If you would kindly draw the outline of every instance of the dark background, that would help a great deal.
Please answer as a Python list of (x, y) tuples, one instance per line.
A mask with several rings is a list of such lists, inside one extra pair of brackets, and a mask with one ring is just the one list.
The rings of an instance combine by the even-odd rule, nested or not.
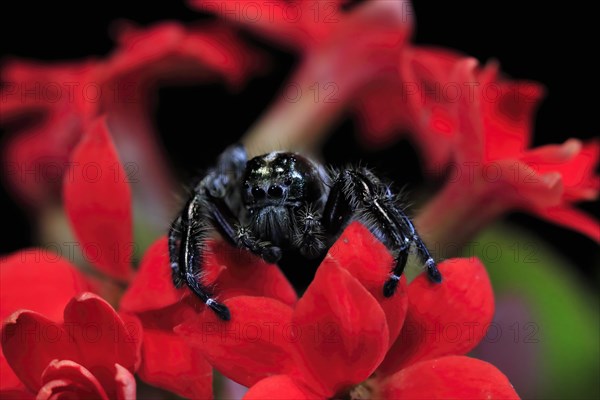
[[(548, 94), (538, 111), (533, 145), (561, 143), (570, 137), (591, 138), (598, 132), (597, 65), (590, 60), (590, 55), (597, 50), (591, 40), (594, 13), (589, 5), (575, 7), (573, 2), (543, 7), (525, 6), (519, 1), (497, 2), (492, 6), (483, 2), (449, 2), (417, 1), (414, 5), (417, 24), (415, 42), (452, 48), (473, 56), (484, 62), (491, 58), (499, 59), (504, 72), (515, 78), (536, 80), (547, 86)], [(187, 88), (165, 88), (161, 90), (156, 122), (166, 147), (182, 179), (189, 178), (189, 172), (205, 166), (201, 162), (214, 158), (223, 147), (235, 140), (248, 129), (270, 102), (296, 62), (295, 56), (249, 35), (247, 39), (270, 54), (274, 62), (269, 73), (252, 81), (241, 93), (231, 94), (218, 84)], [(42, 60), (75, 60), (93, 55), (102, 56), (109, 54), (114, 45), (108, 29), (115, 20), (123, 18), (144, 25), (167, 19), (189, 22), (211, 18), (189, 9), (184, 3), (173, 2), (107, 3), (75, 3), (61, 6), (56, 3), (5, 2), (2, 6), (1, 28), (3, 55)], [(334, 164), (362, 160), (391, 176), (395, 181), (405, 183), (408, 189), (417, 188), (423, 179), (417, 154), (406, 141), (376, 153), (366, 151), (349, 138), (348, 132), (354, 130), (353, 120), (347, 119), (337, 125), (324, 150), (325, 158)], [(579, 234), (522, 214), (515, 214), (508, 218), (540, 235), (575, 264), (583, 274), (597, 276), (598, 247), (593, 241)], [(3, 231), (0, 243), (0, 255), (32, 244), (29, 223), (23, 212), (2, 186), (0, 197)], [(200, 156), (188, 143), (189, 134), (202, 130), (215, 131), (212, 144), (206, 143)], [(598, 216), (597, 204), (587, 203), (581, 207)]]

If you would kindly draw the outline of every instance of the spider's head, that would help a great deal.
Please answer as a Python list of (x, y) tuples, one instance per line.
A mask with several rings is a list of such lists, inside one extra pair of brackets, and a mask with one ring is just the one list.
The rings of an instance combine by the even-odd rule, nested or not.
[(267, 154), (255, 157), (247, 162), (243, 182), (243, 187), (242, 191), (244, 204), (249, 208), (257, 208), (271, 206), (298, 206), (307, 202), (311, 203), (318, 200), (322, 197), (324, 189), (324, 183), (318, 169), (312, 162), (298, 154), (286, 152), (272, 152)]

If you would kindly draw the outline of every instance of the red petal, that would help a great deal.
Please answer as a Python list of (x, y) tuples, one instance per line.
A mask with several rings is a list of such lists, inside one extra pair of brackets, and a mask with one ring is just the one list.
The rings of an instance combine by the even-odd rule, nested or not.
[(0, 397), (4, 400), (33, 400), (37, 397), (23, 387), (23, 389), (0, 389)]
[[(358, 7), (350, 13), (344, 12), (341, 7), (343, 2), (338, 0), (323, 3), (319, 1), (304, 1), (291, 4), (285, 1), (263, 2), (253, 2), (250, 6), (244, 1), (228, 1), (227, 5), (203, 0), (191, 0), (190, 4), (195, 8), (217, 14), (249, 29), (269, 39), (290, 47), (308, 52), (344, 28), (349, 25), (348, 20), (360, 20), (356, 15), (372, 16), (378, 12), (382, 13), (379, 25), (383, 25), (390, 19), (398, 20), (403, 25), (412, 26), (412, 13), (408, 11), (406, 3), (399, 2), (386, 10), (386, 0), (372, 0), (368, 6)], [(373, 27), (378, 25), (373, 21)], [(357, 29), (356, 32), (365, 32)]]
[[(481, 103), (482, 101), (481, 86), (487, 86), (490, 82), (489, 76), (485, 75), (485, 80), (477, 75), (479, 65), (476, 59), (470, 58), (463, 58), (456, 64), (454, 78), (460, 85), (468, 86), (474, 82), (478, 83), (473, 90), (473, 97), (469, 96), (461, 96), (456, 103), (454, 111), (457, 121), (457, 128), (460, 134), (456, 136), (455, 152), (457, 161), (463, 163), (458, 165), (479, 165), (486, 161), (484, 152), (485, 142), (485, 133), (483, 129), (483, 118), (481, 114)], [(480, 164), (464, 164), (468, 162)], [(466, 179), (461, 179), (460, 182), (466, 181)]]
[(105, 122), (102, 117), (92, 124), (73, 152), (71, 158), (72, 166), (64, 178), (63, 192), (66, 212), (87, 260), (112, 277), (123, 280), (130, 279), (132, 272), (130, 261), (133, 248), (132, 235), (131, 192), (128, 183), (123, 179), (126, 175), (111, 139)]
[(524, 152), (530, 143), (533, 130), (533, 122), (535, 118), (535, 113), (544, 94), (544, 89), (540, 84), (533, 82), (510, 82), (501, 81), (482, 83), (481, 100), (481, 112), (483, 119), (483, 127), (485, 134), (485, 154), (486, 160), (492, 161), (500, 159), (514, 159)]
[(121, 365), (133, 372), (138, 361), (137, 356), (138, 352), (135, 340), (129, 333), (120, 317), (106, 301), (91, 293), (85, 293), (73, 299), (66, 307), (64, 313), (65, 325), (73, 341), (77, 344), (83, 357), (82, 362), (97, 378), (110, 396), (113, 396), (117, 389), (114, 382), (115, 370), (115, 362)]
[(357, 115), (356, 117), (361, 127), (365, 141), (369, 146), (380, 148), (394, 142), (401, 134), (409, 129), (410, 123), (410, 119), (404, 106), (405, 100), (403, 84), (398, 77), (387, 81), (370, 85), (360, 96), (356, 101)]
[(115, 370), (116, 372), (114, 378), (116, 385), (116, 394), (115, 398), (118, 400), (134, 400), (136, 397), (136, 383), (135, 379), (133, 375), (129, 370), (118, 364), (115, 364)]
[(461, 54), (443, 49), (412, 46), (405, 46), (400, 53), (399, 73), (376, 85), (372, 85), (358, 100), (360, 116), (359, 117), (365, 128), (369, 141), (375, 144), (384, 144), (407, 132), (411, 135), (411, 139), (421, 150), (426, 168), (440, 168), (448, 162), (451, 154), (452, 139), (458, 130), (453, 115), (449, 109), (447, 89), (452, 90), (451, 85), (455, 85), (451, 78), (451, 74), (457, 62), (462, 58)]
[(244, 395), (244, 400), (296, 400), (321, 398), (321, 396), (316, 395), (301, 384), (293, 380), (290, 376), (284, 375), (276, 375), (263, 379), (250, 388), (248, 392)]
[(273, 298), (289, 305), (294, 305), (297, 299), (296, 292), (279, 268), (273, 264), (269, 264), (260, 258), (247, 251), (234, 248), (226, 242), (220, 241), (211, 241), (208, 245), (206, 261), (204, 268), (203, 281), (214, 289), (220, 299), (224, 299), (237, 296), (256, 296)]
[[(270, 4), (265, 2), (254, 2), (248, 7), (247, 2), (231, 0), (226, 3), (218, 3), (202, 0), (190, 0), (190, 6), (203, 11), (212, 12), (248, 28), (261, 35), (285, 45), (300, 48), (306, 48), (309, 43), (313, 43), (310, 21), (314, 20), (314, 12), (307, 8), (308, 2), (299, 3), (294, 7), (282, 1), (275, 1)], [(329, 3), (328, 14), (331, 18), (331, 7), (334, 3)], [(313, 7), (319, 7), (313, 3)], [(259, 18), (254, 17), (255, 13)], [(313, 18), (308, 18), (311, 14)]]
[(51, 399), (53, 395), (64, 392), (75, 394), (82, 398), (93, 398), (108, 399), (106, 393), (94, 375), (84, 367), (77, 363), (69, 360), (53, 360), (44, 371), (42, 375), (42, 380), (43, 386), (38, 393), (38, 399)]
[(190, 344), (198, 348), (212, 365), (226, 376), (245, 386), (251, 386), (260, 380), (271, 375), (285, 373), (292, 370), (290, 350), (290, 342), (294, 329), (290, 326), (292, 309), (288, 306), (274, 299), (256, 297), (238, 296), (225, 301), (231, 312), (231, 321), (224, 322), (209, 310), (202, 313), (197, 320), (190, 320), (175, 328), (176, 332), (186, 337)]
[(91, 80), (91, 73), (96, 67), (95, 63), (87, 61), (69, 64), (57, 64), (46, 66), (33, 62), (9, 61), (2, 69), (2, 78), (7, 84), (2, 90), (2, 98), (7, 100), (2, 106), (0, 121), (3, 125), (11, 120), (22, 118), (25, 124), (15, 124), (16, 128), (22, 130), (8, 141), (3, 156), (8, 165), (7, 174), (8, 181), (16, 195), (30, 206), (39, 207), (46, 205), (49, 197), (59, 198), (61, 178), (67, 167), (70, 153), (81, 136), (81, 121), (73, 115), (77, 112), (84, 113), (83, 109), (95, 104), (77, 95), (83, 91), (73, 88), (81, 87)]
[(5, 357), (0, 346), (0, 398), (5, 399), (20, 399), (35, 398), (26, 388), (13, 371)]
[(200, 302), (198, 299), (190, 295), (185, 297), (180, 303), (158, 310), (136, 314), (143, 324), (143, 329), (155, 329), (167, 332), (172, 332), (173, 328), (185, 321), (197, 319), (207, 308), (205, 304)]
[(588, 197), (584, 197), (579, 199), (590, 200), (598, 197), (598, 191), (600, 187), (600, 179), (595, 172), (598, 166), (600, 155), (600, 141), (596, 139), (583, 144), (583, 147), (572, 160), (560, 168), (561, 174), (568, 190), (580, 188), (590, 188), (593, 194)]
[(28, 206), (39, 208), (50, 199), (60, 199), (60, 186), (63, 175), (67, 169), (69, 158), (69, 154), (76, 144), (80, 137), (80, 124), (76, 123), (63, 112), (56, 112), (56, 114), (47, 116), (44, 121), (42, 126), (31, 128), (8, 139), (2, 155), (7, 169), (2, 172), (6, 176), (9, 187), (19, 200), (23, 202)]
[(549, 172), (543, 167), (548, 167), (548, 165), (553, 168), (552, 170), (556, 171), (558, 166), (571, 160), (582, 151), (582, 141), (572, 138), (561, 144), (553, 144), (545, 145), (533, 149), (529, 149), (521, 158), (521, 160), (538, 168), (544, 168), (544, 172)]
[(379, 397), (386, 399), (402, 398), (407, 399), (447, 399), (451, 398), (462, 399), (518, 399), (519, 397), (506, 377), (492, 365), (483, 361), (463, 356), (451, 356), (432, 360), (424, 361), (413, 365), (387, 378), (381, 383)]
[(322, 264), (332, 263), (349, 271), (371, 294), (379, 303), (386, 315), (389, 331), (390, 345), (395, 340), (399, 333), (405, 318), (408, 305), (408, 298), (406, 288), (406, 280), (403, 276), (394, 296), (387, 298), (383, 296), (383, 285), (388, 280), (393, 264), (393, 258), (385, 246), (374, 237), (368, 229), (358, 222), (352, 222), (344, 231), (340, 237), (329, 250), (328, 254)]
[[(263, 296), (275, 298), (289, 305), (293, 305), (297, 298), (294, 289), (276, 265), (268, 264), (249, 252), (234, 248), (222, 241), (210, 241), (207, 245), (206, 259), (203, 268), (203, 282), (212, 288), (221, 299), (242, 295)], [(174, 288), (171, 277), (171, 271), (166, 237), (162, 237), (149, 248), (144, 256), (140, 267), (134, 280), (121, 300), (120, 309), (124, 311), (138, 313), (153, 310), (157, 310), (181, 303), (182, 298), (190, 296), (191, 292), (187, 287), (179, 290)], [(193, 297), (189, 301), (200, 305), (199, 301)]]
[(167, 237), (162, 237), (157, 240), (149, 247), (144, 255), (134, 279), (123, 296), (120, 303), (120, 310), (135, 313), (160, 309), (180, 302), (182, 298), (189, 290), (179, 290), (175, 289), (171, 277), (171, 271), (167, 241)]
[(388, 348), (388, 329), (384, 312), (370, 293), (347, 271), (332, 264), (324, 264), (319, 267), (314, 280), (298, 303), (294, 312), (292, 322), (296, 327), (296, 340), (298, 351), (297, 364), (306, 379), (310, 379), (310, 387), (321, 392), (329, 397), (368, 378), (383, 359)]
[(233, 85), (238, 85), (261, 65), (262, 61), (243, 44), (231, 29), (221, 26), (204, 25), (201, 29), (185, 27), (173, 22), (163, 22), (147, 28), (136, 27), (133, 23), (126, 22), (120, 25), (117, 33), (119, 42), (119, 47), (109, 62), (109, 69), (112, 80), (136, 84), (135, 90), (143, 97), (147, 89), (153, 87), (157, 81), (166, 80), (173, 82), (204, 80), (215, 73), (220, 74)]
[(445, 280), (440, 284), (431, 283), (423, 273), (408, 286), (409, 300), (408, 314), (400, 335), (392, 347), (379, 369), (382, 373), (389, 375), (418, 361), (448, 355), (462, 355), (474, 348), (485, 335), (487, 327), (493, 318), (494, 302), (492, 288), (485, 268), (479, 260), (472, 258), (470, 259), (451, 259), (443, 262), (438, 266)]
[(588, 200), (593, 200), (597, 198), (600, 185), (600, 179), (595, 173), (598, 162), (600, 150), (600, 141), (591, 141), (584, 144), (576, 139), (570, 139), (560, 145), (547, 145), (529, 151), (523, 156), (524, 160), (540, 173), (558, 173), (562, 178), (565, 188), (565, 200), (571, 201)]
[(559, 173), (555, 172), (540, 174), (535, 169), (525, 163), (513, 160), (501, 160), (494, 163), (494, 169), (498, 175), (504, 181), (509, 184), (506, 186), (497, 186), (497, 195), (502, 197), (504, 202), (509, 206), (544, 207), (554, 206), (560, 203), (564, 192), (563, 182)]
[(40, 390), (37, 395), (36, 400), (57, 400), (86, 399), (95, 400), (108, 399), (105, 394), (103, 397), (96, 392), (91, 391), (92, 388), (81, 386), (78, 382), (74, 382), (67, 379), (58, 379), (46, 383)]
[(37, 392), (42, 386), (42, 373), (52, 360), (58, 359), (79, 361), (80, 357), (79, 353), (69, 334), (63, 329), (61, 325), (46, 318), (32, 311), (22, 310), (14, 313), (5, 320), (2, 330), (2, 347), (4, 355), (14, 372), (27, 387), (30, 391)]
[(142, 358), (141, 353), (142, 352), (143, 334), (144, 329), (141, 321), (136, 315), (123, 312), (119, 312), (118, 314), (122, 321), (129, 337), (133, 341), (135, 345), (136, 359), (136, 363), (134, 366), (134, 371), (137, 371), (141, 363)]
[(413, 46), (405, 49), (400, 55), (400, 76), (402, 80), (402, 94), (405, 113), (410, 117), (412, 139), (421, 149), (424, 155), (426, 168), (441, 168), (449, 161), (452, 149), (452, 141), (459, 130), (452, 110), (451, 91), (455, 83), (452, 74), (458, 62), (463, 58), (462, 54), (445, 49), (430, 47)]
[(142, 380), (150, 384), (167, 390), (186, 398), (203, 399), (212, 398), (212, 367), (206, 360), (199, 350), (189, 345), (185, 339), (171, 332), (166, 332), (147, 328), (144, 332), (144, 339), (142, 349), (142, 362), (137, 373)]
[(19, 309), (26, 309), (37, 312), (56, 322), (62, 321), (64, 306), (77, 294), (89, 290), (89, 286), (84, 276), (70, 263), (51, 251), (43, 249), (26, 249), (0, 259), (0, 320), (4, 320), (9, 315)]
[(583, 212), (572, 207), (563, 206), (561, 207), (555, 207), (542, 210), (537, 209), (537, 210), (532, 211), (547, 220), (551, 221), (555, 223), (569, 228), (586, 235), (598, 243), (600, 243), (600, 222), (591, 216)]

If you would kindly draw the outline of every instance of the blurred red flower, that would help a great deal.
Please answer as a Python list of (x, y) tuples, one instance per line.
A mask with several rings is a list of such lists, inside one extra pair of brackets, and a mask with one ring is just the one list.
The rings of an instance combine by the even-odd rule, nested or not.
[(70, 155), (94, 120), (101, 115), (107, 115), (107, 122), (123, 163), (136, 174), (132, 182), (134, 190), (144, 200), (141, 204), (160, 224), (171, 216), (161, 215), (171, 203), (174, 181), (162, 150), (155, 138), (151, 114), (156, 104), (157, 87), (170, 84), (191, 84), (210, 81), (225, 80), (231, 88), (238, 88), (261, 64), (259, 57), (242, 44), (228, 28), (206, 24), (202, 27), (186, 27), (174, 22), (163, 22), (147, 28), (137, 28), (131, 24), (121, 23), (116, 30), (118, 47), (105, 59), (92, 58), (78, 62), (47, 65), (37, 62), (12, 60), (2, 65), (2, 110), (0, 122), (17, 133), (7, 142), (2, 155), (8, 168), (5, 173), (9, 186), (19, 199), (34, 210), (56, 198), (60, 192), (62, 179), (68, 169), (78, 168), (77, 173), (81, 174), (85, 165), (70, 165)]
[[(366, 95), (371, 97), (382, 82), (387, 82), (398, 74), (398, 55), (409, 39), (413, 26), (412, 10), (409, 1), (372, 0), (360, 3), (349, 9), (344, 8), (344, 1), (304, 1), (300, 2), (272, 1), (247, 2), (241, 1), (216, 2), (205, 0), (190, 0), (192, 7), (219, 15), (228, 21), (276, 43), (301, 53), (301, 61), (273, 106), (245, 136), (246, 140), (263, 152), (270, 151), (274, 144), (297, 150), (314, 151), (318, 149), (331, 124), (344, 112), (351, 107), (358, 107), (362, 111), (361, 103)], [(380, 112), (367, 116), (371, 120), (380, 117)]]
[(451, 76), (454, 68), (463, 55), (449, 49), (418, 46), (407, 44), (397, 56), (397, 74), (380, 77), (376, 83), (371, 85), (357, 101), (357, 117), (363, 132), (362, 139), (366, 145), (378, 148), (391, 144), (404, 135), (409, 135), (410, 140), (418, 147), (422, 154), (421, 162), (426, 170), (445, 166), (451, 159), (453, 138), (458, 133), (456, 124), (449, 117), (447, 107), (454, 99), (456, 88)]
[(453, 81), (464, 87), (470, 84), (471, 92), (447, 107), (447, 112), (460, 134), (453, 137), (454, 170), (450, 170), (446, 185), (420, 213), (419, 220), (423, 230), (437, 238), (450, 238), (460, 243), (503, 214), (514, 209), (523, 210), (582, 233), (600, 243), (600, 223), (572, 205), (577, 202), (597, 199), (600, 186), (600, 178), (594, 173), (599, 159), (600, 146), (598, 140), (583, 145), (578, 139), (571, 139), (560, 145), (548, 145), (534, 149), (529, 148), (532, 138), (533, 113), (543, 92), (540, 85), (530, 82), (514, 82), (498, 77), (498, 67), (493, 62), (481, 70), (474, 59), (464, 59), (455, 66)]
[[(538, 150), (527, 149), (532, 140), (534, 113), (544, 90), (538, 83), (498, 78), (495, 64), (485, 73), (463, 71), (468, 56), (449, 49), (417, 46), (410, 43), (413, 27), (413, 15), (410, 3), (405, 1), (370, 0), (347, 8), (343, 1), (323, 2), (316, 1), (294, 2), (275, 1), (246, 3), (239, 0), (223, 3), (204, 0), (190, 0), (191, 6), (216, 14), (233, 23), (275, 42), (296, 50), (302, 55), (301, 62), (287, 85), (299, 93), (312, 93), (325, 84), (334, 89), (335, 98), (314, 100), (312, 96), (300, 96), (291, 100), (285, 92), (270, 111), (244, 137), (256, 147), (269, 142), (294, 148), (314, 150), (322, 141), (330, 125), (342, 111), (353, 107), (366, 144), (377, 146), (387, 145), (406, 133), (421, 151), (424, 170), (435, 177), (447, 177), (448, 169), (457, 168), (460, 177), (447, 184), (445, 190), (434, 198), (418, 220), (421, 232), (433, 242), (445, 243), (450, 239), (462, 245), (481, 229), (504, 213), (516, 209), (528, 211), (548, 220), (581, 232), (599, 241), (599, 223), (572, 206), (576, 201), (597, 199), (599, 182), (593, 171), (598, 159), (598, 142), (582, 145), (578, 140), (569, 140), (562, 146), (546, 146)], [(464, 212), (446, 213), (449, 203)], [(493, 182), (481, 174), (492, 174)], [(474, 172), (477, 183), (470, 182)]]

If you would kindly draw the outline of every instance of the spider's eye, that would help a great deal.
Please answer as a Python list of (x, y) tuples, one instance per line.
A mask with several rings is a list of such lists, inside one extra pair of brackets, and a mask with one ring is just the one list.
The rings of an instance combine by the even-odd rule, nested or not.
[(290, 186), (292, 183), (292, 179), (290, 178), (288, 178), (283, 182), (285, 186)]
[(274, 186), (269, 187), (268, 192), (269, 197), (274, 198), (281, 198), (283, 195), (283, 190), (280, 186), (276, 185), (272, 185)]
[(258, 187), (254, 187), (253, 189), (252, 187), (252, 195), (254, 196), (255, 200), (263, 199), (264, 198), (266, 194), (264, 190), (263, 189)]

